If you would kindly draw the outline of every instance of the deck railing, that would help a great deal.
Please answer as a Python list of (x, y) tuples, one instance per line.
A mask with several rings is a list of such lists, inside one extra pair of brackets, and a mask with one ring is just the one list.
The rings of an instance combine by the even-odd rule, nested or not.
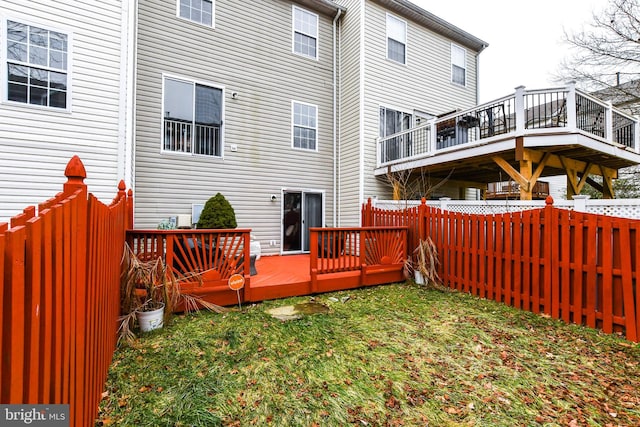
[(242, 274), (246, 284), (243, 290), (245, 300), (249, 300), (250, 284), (250, 229), (221, 230), (211, 229), (194, 229), (192, 230), (127, 230), (127, 242), (137, 257), (143, 260), (161, 258), (167, 266), (180, 280), (183, 290), (198, 293), (198, 288), (209, 289), (213, 287), (226, 288), (229, 278), (234, 274)]
[(64, 170), (68, 180), (60, 194), (36, 207), (29, 207), (21, 214), (11, 219), (11, 225), (0, 223), (0, 310), (0, 404), (70, 404), (69, 426), (94, 426), (103, 387), (116, 345), (118, 318), (120, 314), (119, 273), (124, 246), (125, 230), (133, 223), (131, 193), (126, 194), (124, 182), (120, 183), (117, 195), (110, 205), (105, 205), (89, 194), (83, 181), (86, 176), (84, 166), (75, 155)]
[(627, 147), (636, 153), (640, 153), (639, 132), (639, 124), (638, 120), (612, 107), (610, 103), (604, 102), (576, 89), (573, 84), (566, 87), (540, 90), (526, 90), (522, 87), (517, 88), (514, 94), (466, 110), (430, 120), (418, 126), (377, 140), (377, 166), (381, 167), (429, 156), (465, 147), (471, 147), (481, 143), (489, 143), (524, 135), (535, 135), (554, 133), (580, 133), (612, 145)]

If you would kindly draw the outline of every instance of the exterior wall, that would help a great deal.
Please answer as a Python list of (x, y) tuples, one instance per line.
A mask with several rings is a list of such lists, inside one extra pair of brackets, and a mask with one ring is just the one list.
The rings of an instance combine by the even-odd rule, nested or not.
[[(176, 3), (139, 0), (136, 144), (135, 228), (155, 228), (161, 220), (179, 214), (191, 214), (191, 203), (203, 203), (218, 192), (222, 193), (234, 208), (239, 228), (251, 228), (264, 253), (276, 253), (280, 251), (283, 189), (317, 190), (325, 193), (325, 224), (332, 224), (333, 199), (333, 89), (332, 16), (319, 14), (318, 60), (309, 59), (292, 53), (292, 1), (251, 2), (223, 0), (215, 1), (214, 29), (176, 17)], [(163, 74), (223, 87), (224, 153), (223, 158), (161, 152), (162, 132), (162, 90)], [(318, 151), (292, 149), (292, 101), (314, 104), (318, 109)], [(277, 201), (271, 202), (271, 194), (277, 195)], [(232, 98), (232, 92), (237, 92), (237, 99)], [(278, 245), (269, 245), (273, 239)]]
[(366, 59), (364, 106), (365, 111), (364, 142), (365, 149), (364, 160), (364, 201), (370, 197), (386, 198), (391, 196), (390, 188), (383, 178), (375, 178), (372, 172), (376, 166), (376, 139), (379, 135), (379, 107), (384, 106), (401, 111), (412, 112), (416, 110), (437, 115), (457, 109), (466, 109), (476, 104), (477, 85), (476, 52), (466, 47), (466, 87), (451, 82), (451, 41), (396, 13), (388, 12), (407, 22), (407, 34), (406, 65), (399, 64), (386, 58), (386, 9), (373, 1), (367, 0), (366, 5), (365, 45)]
[[(391, 190), (383, 178), (376, 178), (373, 173), (376, 163), (376, 140), (379, 130), (379, 110), (381, 106), (412, 113), (416, 110), (435, 115), (458, 109), (466, 109), (476, 104), (477, 84), (477, 52), (466, 47), (467, 85), (463, 86), (451, 83), (451, 41), (417, 23), (394, 12), (389, 12), (407, 22), (407, 60), (405, 66), (386, 59), (386, 9), (376, 2), (369, 0), (341, 0), (348, 11), (341, 23), (340, 66), (340, 100), (339, 217), (340, 225), (360, 225), (360, 205), (370, 197), (391, 197)], [(459, 194), (459, 189), (445, 185), (440, 192)]]
[(363, 61), (362, 42), (362, 23), (361, 16), (364, 11), (364, 0), (345, 0), (340, 3), (346, 7), (347, 11), (340, 24), (340, 43), (339, 47), (340, 67), (339, 93), (340, 105), (340, 110), (338, 172), (339, 198), (337, 202), (339, 211), (338, 220), (340, 226), (359, 225), (362, 176), (363, 172), (361, 165), (362, 158), (361, 153), (362, 124), (361, 109), (363, 84), (362, 79)]
[[(124, 160), (126, 144), (127, 67), (131, 65), (127, 63), (128, 2), (115, 0), (96, 2), (77, 1), (55, 2), (48, 0), (0, 0), (1, 35), (3, 80), (0, 86), (0, 114), (2, 121), (0, 134), (0, 222), (7, 220), (28, 205), (34, 205), (55, 195), (65, 181), (64, 172), (66, 164), (74, 154), (79, 155), (85, 165), (89, 190), (101, 199), (110, 199), (120, 179), (124, 178)], [(71, 93), (67, 110), (24, 104), (7, 102), (6, 61), (6, 19), (68, 33), (70, 40), (68, 51), (68, 87)]]

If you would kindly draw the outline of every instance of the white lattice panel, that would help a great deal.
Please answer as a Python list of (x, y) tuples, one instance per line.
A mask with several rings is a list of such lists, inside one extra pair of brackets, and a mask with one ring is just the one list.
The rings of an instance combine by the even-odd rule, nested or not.
[[(427, 201), (427, 205), (456, 212), (485, 215), (517, 212), (532, 209), (544, 208), (546, 201), (521, 201), (517, 200), (497, 201), (488, 201), (476, 200), (472, 201), (462, 200), (438, 200), (434, 201)], [(610, 216), (634, 219), (640, 219), (640, 199), (589, 200), (585, 200), (585, 212)], [(415, 200), (403, 201), (379, 200), (374, 203), (376, 208), (392, 210), (399, 210), (420, 205), (420, 201)], [(572, 210), (575, 208), (576, 202), (561, 199), (554, 202), (554, 207)]]

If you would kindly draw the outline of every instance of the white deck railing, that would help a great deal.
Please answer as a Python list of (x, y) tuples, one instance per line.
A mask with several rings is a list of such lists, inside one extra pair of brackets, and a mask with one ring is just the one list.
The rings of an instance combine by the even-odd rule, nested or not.
[(479, 143), (491, 143), (518, 136), (558, 133), (580, 133), (614, 146), (625, 147), (636, 153), (640, 153), (639, 134), (639, 120), (612, 107), (610, 102), (604, 102), (576, 89), (574, 84), (561, 88), (534, 90), (527, 90), (519, 86), (514, 94), (466, 110), (428, 121), (427, 123), (377, 140), (377, 166), (381, 167), (410, 160), (421, 158), (456, 149), (474, 146)]

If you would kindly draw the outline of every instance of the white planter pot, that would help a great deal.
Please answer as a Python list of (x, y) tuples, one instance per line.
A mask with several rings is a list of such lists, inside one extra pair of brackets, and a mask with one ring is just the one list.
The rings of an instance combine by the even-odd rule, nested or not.
[(138, 323), (142, 332), (146, 332), (163, 327), (164, 305), (160, 308), (152, 311), (141, 311), (137, 312)]
[(420, 284), (421, 285), (425, 283), (424, 280), (424, 278), (420, 271), (416, 271), (418, 270), (414, 271), (414, 276), (416, 284)]

